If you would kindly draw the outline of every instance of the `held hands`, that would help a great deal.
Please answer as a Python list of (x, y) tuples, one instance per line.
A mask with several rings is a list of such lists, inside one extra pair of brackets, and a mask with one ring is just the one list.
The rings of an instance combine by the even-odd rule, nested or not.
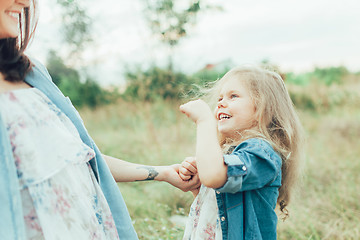
[(191, 101), (180, 106), (180, 111), (187, 115), (189, 118), (197, 124), (202, 121), (203, 121), (214, 118), (211, 110), (207, 103), (200, 99), (192, 101)]
[(179, 173), (181, 166), (180, 164), (176, 164), (169, 166), (170, 168), (167, 172), (166, 176), (164, 180), (165, 181), (185, 192), (190, 191), (196, 191), (197, 188), (198, 190), (201, 184), (199, 179), (198, 174), (193, 175), (192, 177), (185, 180), (180, 177), (180, 173)]
[(187, 157), (181, 164), (180, 168), (179, 169), (179, 175), (181, 178), (182, 179), (186, 181), (191, 179), (193, 176), (197, 174), (196, 159), (195, 157)]
[[(180, 168), (179, 169), (179, 175), (182, 179), (186, 181), (190, 181), (195, 178), (199, 179), (198, 178), (198, 176), (196, 162), (196, 158), (194, 157), (187, 157), (181, 164)], [(198, 187), (191, 190), (190, 190), (193, 194), (195, 198), (198, 193), (200, 188), (200, 186), (199, 185)]]

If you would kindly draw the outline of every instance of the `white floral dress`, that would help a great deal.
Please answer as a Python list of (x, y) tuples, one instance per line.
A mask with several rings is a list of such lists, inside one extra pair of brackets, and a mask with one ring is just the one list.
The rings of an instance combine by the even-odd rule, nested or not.
[(186, 225), (183, 240), (222, 240), (222, 234), (220, 220), (218, 214), (218, 208), (214, 189), (205, 187), (204, 185), (201, 185), (200, 190), (198, 194), (194, 200), (190, 208), (189, 216)]
[(5, 124), (10, 140), (17, 171), (21, 193), (23, 214), (26, 228), (27, 239), (75, 239), (79, 240), (102, 239), (118, 239), (116, 227), (107, 202), (98, 184), (88, 161), (94, 157), (94, 151), (82, 142), (76, 129), (68, 117), (57, 108), (42, 92), (35, 88), (10, 91), (0, 94), (0, 113)]

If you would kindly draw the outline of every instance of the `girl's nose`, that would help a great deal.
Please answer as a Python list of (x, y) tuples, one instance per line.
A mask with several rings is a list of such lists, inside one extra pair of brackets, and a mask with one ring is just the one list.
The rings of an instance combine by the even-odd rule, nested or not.
[(219, 108), (223, 107), (227, 107), (227, 103), (225, 99), (221, 99), (223, 100), (218, 101), (217, 107)]

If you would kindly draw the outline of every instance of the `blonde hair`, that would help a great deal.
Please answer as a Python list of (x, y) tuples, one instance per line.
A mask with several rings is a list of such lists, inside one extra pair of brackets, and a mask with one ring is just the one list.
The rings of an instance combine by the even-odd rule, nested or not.
[(300, 165), (302, 157), (303, 137), (303, 129), (293, 104), (283, 80), (279, 74), (261, 67), (253, 66), (240, 66), (232, 69), (228, 72), (210, 88), (207, 95), (207, 99), (212, 101), (210, 104), (215, 106), (215, 102), (223, 85), (227, 80), (235, 78), (244, 83), (248, 90), (256, 108), (255, 113), (256, 126), (250, 129), (239, 132), (240, 140), (224, 139), (219, 133), (219, 141), (225, 152), (227, 151), (230, 145), (237, 145), (244, 140), (255, 137), (264, 139), (279, 153), (282, 159), (282, 184), (279, 190), (279, 195), (277, 201), (282, 213), (285, 214), (284, 219), (288, 216), (288, 211), (286, 208), (290, 201), (292, 190), (299, 176)]

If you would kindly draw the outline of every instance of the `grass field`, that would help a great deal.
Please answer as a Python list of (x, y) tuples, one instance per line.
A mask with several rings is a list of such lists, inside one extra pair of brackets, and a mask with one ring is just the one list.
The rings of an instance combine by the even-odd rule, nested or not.
[[(278, 228), (278, 239), (360, 239), (360, 105), (360, 94), (359, 79), (348, 85), (335, 87), (313, 86), (301, 89), (289, 86), (290, 92), (304, 101), (310, 101), (316, 107), (306, 108), (307, 104), (303, 102), (302, 106), (298, 111), (307, 134), (306, 158), (304, 164), (304, 172), (300, 187), (289, 208), (290, 216), (285, 222), (279, 221)], [(159, 165), (179, 163), (187, 156), (193, 156), (195, 148), (195, 126), (178, 111), (179, 103), (158, 102), (154, 103), (135, 103), (120, 101), (115, 104), (102, 107), (95, 110), (82, 109), (80, 113), (90, 133), (103, 153), (121, 158), (128, 161), (151, 165)], [(138, 182), (134, 183), (120, 183), (119, 186), (126, 202), (136, 230), (140, 239), (152, 240), (167, 239), (182, 239), (183, 226), (173, 224), (170, 220), (170, 216), (186, 216), (193, 198), (191, 193), (185, 193), (165, 183), (151, 182)]]

